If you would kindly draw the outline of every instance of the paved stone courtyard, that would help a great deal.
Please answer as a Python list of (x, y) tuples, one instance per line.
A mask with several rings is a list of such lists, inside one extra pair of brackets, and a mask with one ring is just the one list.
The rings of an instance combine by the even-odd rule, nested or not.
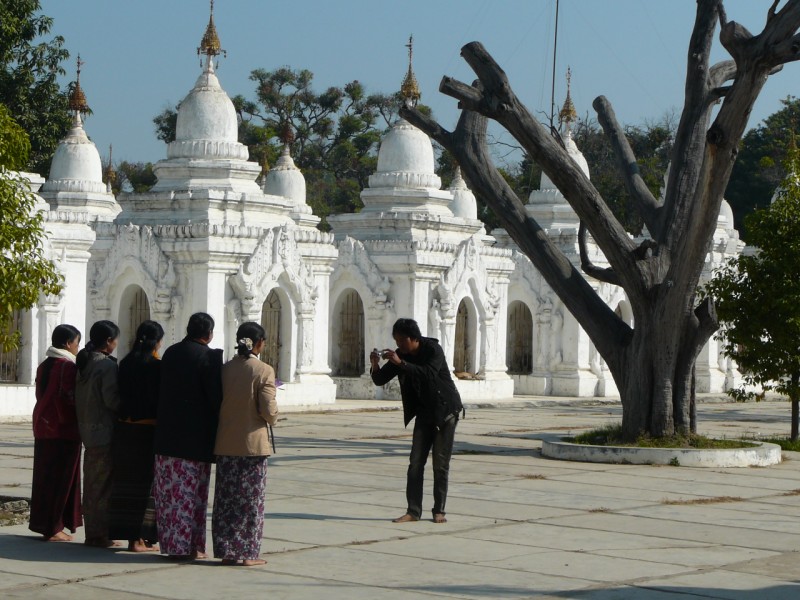
[[(263, 551), (269, 564), (255, 568), (225, 568), (213, 559), (178, 565), (157, 556), (86, 548), (78, 543), (43, 544), (22, 525), (0, 528), (0, 596), (7, 598), (80, 598), (84, 599), (169, 598), (386, 598), (527, 598), (658, 599), (666, 598), (797, 599), (800, 592), (800, 454), (787, 453), (784, 463), (770, 468), (708, 469), (557, 462), (539, 456), (541, 441), (620, 420), (620, 405), (531, 399), (469, 407), (457, 433), (446, 525), (424, 521), (396, 526), (389, 521), (404, 512), (404, 483), (410, 437), (394, 404), (378, 406), (355, 401), (337, 403), (337, 411), (325, 413), (284, 412), (276, 430), (277, 455), (270, 460)], [(789, 404), (781, 402), (742, 404), (707, 402), (699, 407), (701, 434), (734, 437), (789, 433)], [(29, 424), (0, 424), (0, 496), (29, 496), (33, 446)], [(432, 503), (428, 484), (425, 510)]]

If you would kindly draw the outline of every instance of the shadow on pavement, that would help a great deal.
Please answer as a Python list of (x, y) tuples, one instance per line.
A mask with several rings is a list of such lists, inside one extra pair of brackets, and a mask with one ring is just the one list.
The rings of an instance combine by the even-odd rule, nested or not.
[(44, 542), (38, 536), (12, 535), (0, 535), (0, 559), (5, 559), (23, 561), (73, 563), (111, 562), (116, 563), (167, 565), (166, 559), (161, 559), (157, 553), (135, 553), (120, 549), (104, 549), (85, 546), (80, 542)]

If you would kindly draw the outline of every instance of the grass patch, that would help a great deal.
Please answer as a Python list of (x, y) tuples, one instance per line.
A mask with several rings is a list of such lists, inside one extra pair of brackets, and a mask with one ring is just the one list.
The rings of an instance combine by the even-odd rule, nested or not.
[(745, 500), (741, 497), (721, 496), (720, 497), (702, 498), (687, 500), (664, 500), (660, 503), (667, 505), (701, 505), (721, 503), (739, 502)]
[(607, 513), (612, 511), (608, 508), (606, 507), (598, 507), (600, 508), (589, 509), (588, 512), (591, 513)]
[(464, 449), (462, 450), (454, 451), (453, 454), (456, 455), (490, 455), (495, 453), (493, 451), (483, 450), (476, 450)]
[(538, 480), (542, 480), (546, 479), (546, 476), (542, 474), (521, 474), (523, 475), (519, 475), (519, 477), (525, 479)]
[(791, 451), (800, 452), (800, 440), (793, 441), (787, 438), (765, 438), (767, 439), (762, 439), (762, 441), (779, 445), (784, 451)]
[(622, 425), (609, 425), (574, 436), (562, 438), (565, 442), (588, 445), (657, 448), (713, 449), (723, 449), (755, 447), (756, 444), (740, 440), (722, 439), (715, 439), (700, 435), (692, 434), (677, 435), (658, 438), (642, 435), (633, 442), (624, 441), (622, 435)]
[(800, 495), (800, 489), (796, 489), (780, 494), (783, 496), (793, 496)]

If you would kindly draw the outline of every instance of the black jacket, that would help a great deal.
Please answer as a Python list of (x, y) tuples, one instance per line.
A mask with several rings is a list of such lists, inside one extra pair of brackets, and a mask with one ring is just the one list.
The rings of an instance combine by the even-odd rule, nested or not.
[(118, 378), (121, 401), (118, 417), (123, 420), (129, 419), (135, 421), (157, 418), (157, 413), (160, 385), (160, 361), (154, 357), (149, 357), (143, 361), (139, 357), (129, 354), (119, 364)]
[(157, 416), (155, 454), (205, 462), (213, 462), (213, 452), (222, 397), (221, 374), (222, 350), (212, 350), (205, 345), (187, 338), (167, 349), (161, 361), (160, 388)]
[(415, 416), (420, 423), (431, 423), (440, 428), (451, 415), (456, 415), (463, 410), (461, 399), (453, 380), (442, 349), (437, 339), (422, 337), (419, 350), (415, 355), (397, 352), (405, 364), (397, 365), (389, 361), (371, 375), (375, 385), (384, 385), (397, 375), (399, 379), (404, 412), (404, 422), (406, 426)]

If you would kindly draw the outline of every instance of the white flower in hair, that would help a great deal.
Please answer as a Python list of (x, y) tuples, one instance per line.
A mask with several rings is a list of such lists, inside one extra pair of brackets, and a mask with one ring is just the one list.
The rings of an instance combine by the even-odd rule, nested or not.
[(249, 338), (243, 338), (237, 341), (240, 346), (245, 346), (247, 349), (249, 351), (253, 349), (253, 341)]

